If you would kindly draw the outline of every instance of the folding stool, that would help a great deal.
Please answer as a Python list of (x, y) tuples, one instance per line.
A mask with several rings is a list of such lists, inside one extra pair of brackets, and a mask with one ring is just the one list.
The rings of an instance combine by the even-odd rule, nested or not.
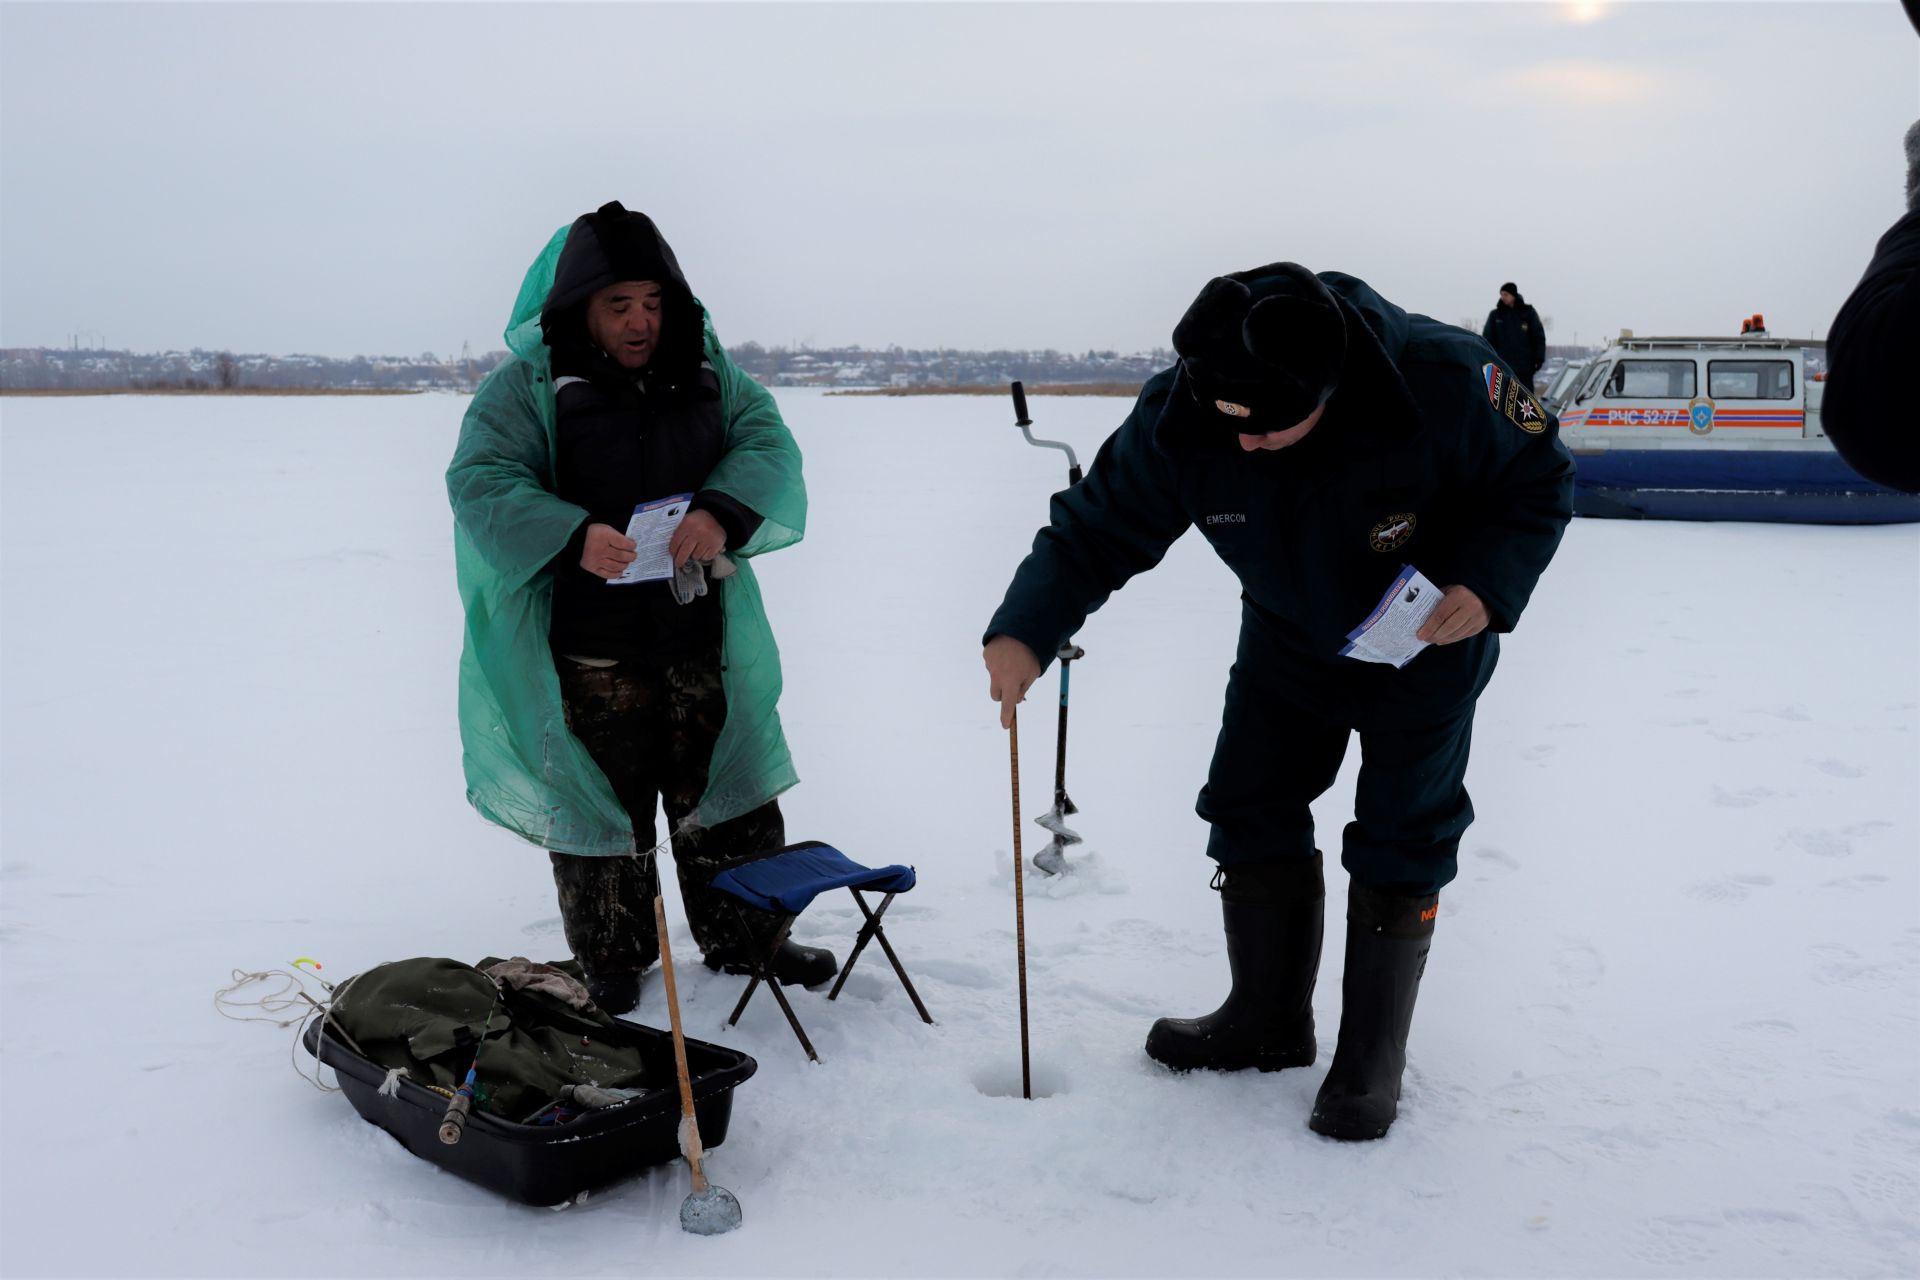
[[(730, 865), (713, 878), (711, 885), (745, 904), (773, 913), (778, 918), (771, 942), (763, 952), (748, 951), (751, 979), (727, 1023), (736, 1026), (752, 996), (763, 982), (769, 987), (810, 1060), (820, 1061), (779, 983), (772, 978), (771, 963), (799, 915), (823, 892), (847, 887), (866, 920), (827, 998), (836, 999), (867, 943), (876, 939), (924, 1022), (933, 1022), (884, 932), (881, 920), (896, 895), (912, 890), (917, 880), (913, 867), (900, 865), (872, 868), (854, 862), (838, 849), (819, 841), (807, 841)], [(862, 890), (885, 894), (876, 911), (868, 905)], [(744, 936), (752, 936), (744, 911), (733, 902)]]

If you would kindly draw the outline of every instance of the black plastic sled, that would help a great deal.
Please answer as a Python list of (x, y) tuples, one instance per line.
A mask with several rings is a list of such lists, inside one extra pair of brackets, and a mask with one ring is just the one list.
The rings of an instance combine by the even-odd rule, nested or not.
[[(679, 1157), (680, 1101), (676, 1085), (650, 1091), (621, 1105), (583, 1114), (562, 1125), (516, 1124), (476, 1110), (469, 1117), (461, 1140), (453, 1146), (442, 1143), (438, 1136), (448, 1098), (404, 1078), (392, 1096), (378, 1093), (388, 1073), (328, 1033), (322, 1040), (322, 1019), (310, 1024), (302, 1041), (310, 1054), (336, 1070), (344, 1093), (362, 1117), (388, 1132), (412, 1153), (456, 1175), (528, 1205), (552, 1205)], [(745, 1053), (689, 1038), (686, 1050), (701, 1142), (709, 1150), (725, 1141), (735, 1088), (757, 1072), (757, 1062)], [(670, 1055), (669, 1032), (621, 1022), (622, 1031), (636, 1045), (654, 1042)]]

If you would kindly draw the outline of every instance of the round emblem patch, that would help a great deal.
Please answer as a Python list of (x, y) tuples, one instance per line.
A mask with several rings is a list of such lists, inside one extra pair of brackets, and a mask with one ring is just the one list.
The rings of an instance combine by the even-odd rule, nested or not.
[(1374, 526), (1370, 535), (1370, 546), (1377, 552), (1385, 553), (1397, 549), (1409, 540), (1417, 524), (1417, 516), (1411, 512), (1392, 515)]

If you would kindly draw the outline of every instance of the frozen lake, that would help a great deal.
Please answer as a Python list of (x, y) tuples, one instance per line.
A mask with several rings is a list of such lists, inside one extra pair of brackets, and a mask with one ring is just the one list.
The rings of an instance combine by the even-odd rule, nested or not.
[[(25, 1275), (1749, 1275), (1912, 1275), (1920, 1242), (1920, 543), (1916, 529), (1574, 523), (1481, 704), (1470, 784), (1478, 813), (1441, 915), (1412, 1037), (1402, 1117), (1384, 1142), (1344, 1147), (1305, 1128), (1338, 1024), (1342, 875), (1332, 874), (1317, 1067), (1266, 1075), (1173, 1077), (1140, 1051), (1155, 1016), (1205, 1012), (1226, 989), (1218, 910), (1193, 802), (1211, 752), (1238, 614), (1235, 583), (1191, 533), (1083, 629), (1069, 774), (1088, 866), (1066, 883), (1027, 880), (1035, 1062), (1055, 1096), (1028, 1104), (982, 1091), (1017, 1070), (1006, 749), (979, 665), (978, 638), (1065, 467), (1022, 443), (1004, 398), (831, 398), (807, 390), (778, 397), (806, 454), (813, 513), (807, 541), (758, 564), (788, 678), (783, 712), (803, 783), (784, 800), (791, 837), (829, 839), (862, 861), (915, 863), (922, 883), (889, 912), (890, 935), (939, 1025), (922, 1025), (877, 955), (864, 958), (840, 1003), (793, 993), (824, 1063), (808, 1065), (770, 999), (724, 1029), (742, 980), (684, 967), (687, 1030), (759, 1058), (708, 1172), (742, 1199), (746, 1229), (712, 1240), (679, 1232), (685, 1166), (662, 1167), (559, 1213), (515, 1206), (423, 1164), (289, 1068), (290, 1032), (221, 1020), (209, 999), (231, 974), (317, 957), (334, 980), (406, 955), (565, 954), (545, 856), (476, 818), (464, 803), (453, 698), (461, 627), (442, 474), (466, 402), (458, 397), (0, 400), (0, 1274)], [(1035, 430), (1093, 452), (1126, 401), (1035, 398)], [(1025, 812), (1050, 802), (1053, 674), (1022, 716)], [(820, 901), (795, 932), (845, 954), (856, 916), (845, 895)], [(1330, 849), (1348, 815), (1357, 750), (1316, 815)], [(637, 1016), (665, 1022), (657, 974)]]

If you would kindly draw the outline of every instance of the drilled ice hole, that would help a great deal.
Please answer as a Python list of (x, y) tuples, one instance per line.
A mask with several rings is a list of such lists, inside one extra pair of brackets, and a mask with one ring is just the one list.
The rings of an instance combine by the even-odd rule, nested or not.
[[(979, 1092), (988, 1097), (1022, 1099), (1022, 1076), (1018, 1058), (1008, 1062), (993, 1062), (975, 1068), (971, 1076), (972, 1082)], [(1031, 1062), (1030, 1073), (1032, 1098), (1036, 1100), (1070, 1092), (1071, 1082), (1066, 1072), (1043, 1062)]]

